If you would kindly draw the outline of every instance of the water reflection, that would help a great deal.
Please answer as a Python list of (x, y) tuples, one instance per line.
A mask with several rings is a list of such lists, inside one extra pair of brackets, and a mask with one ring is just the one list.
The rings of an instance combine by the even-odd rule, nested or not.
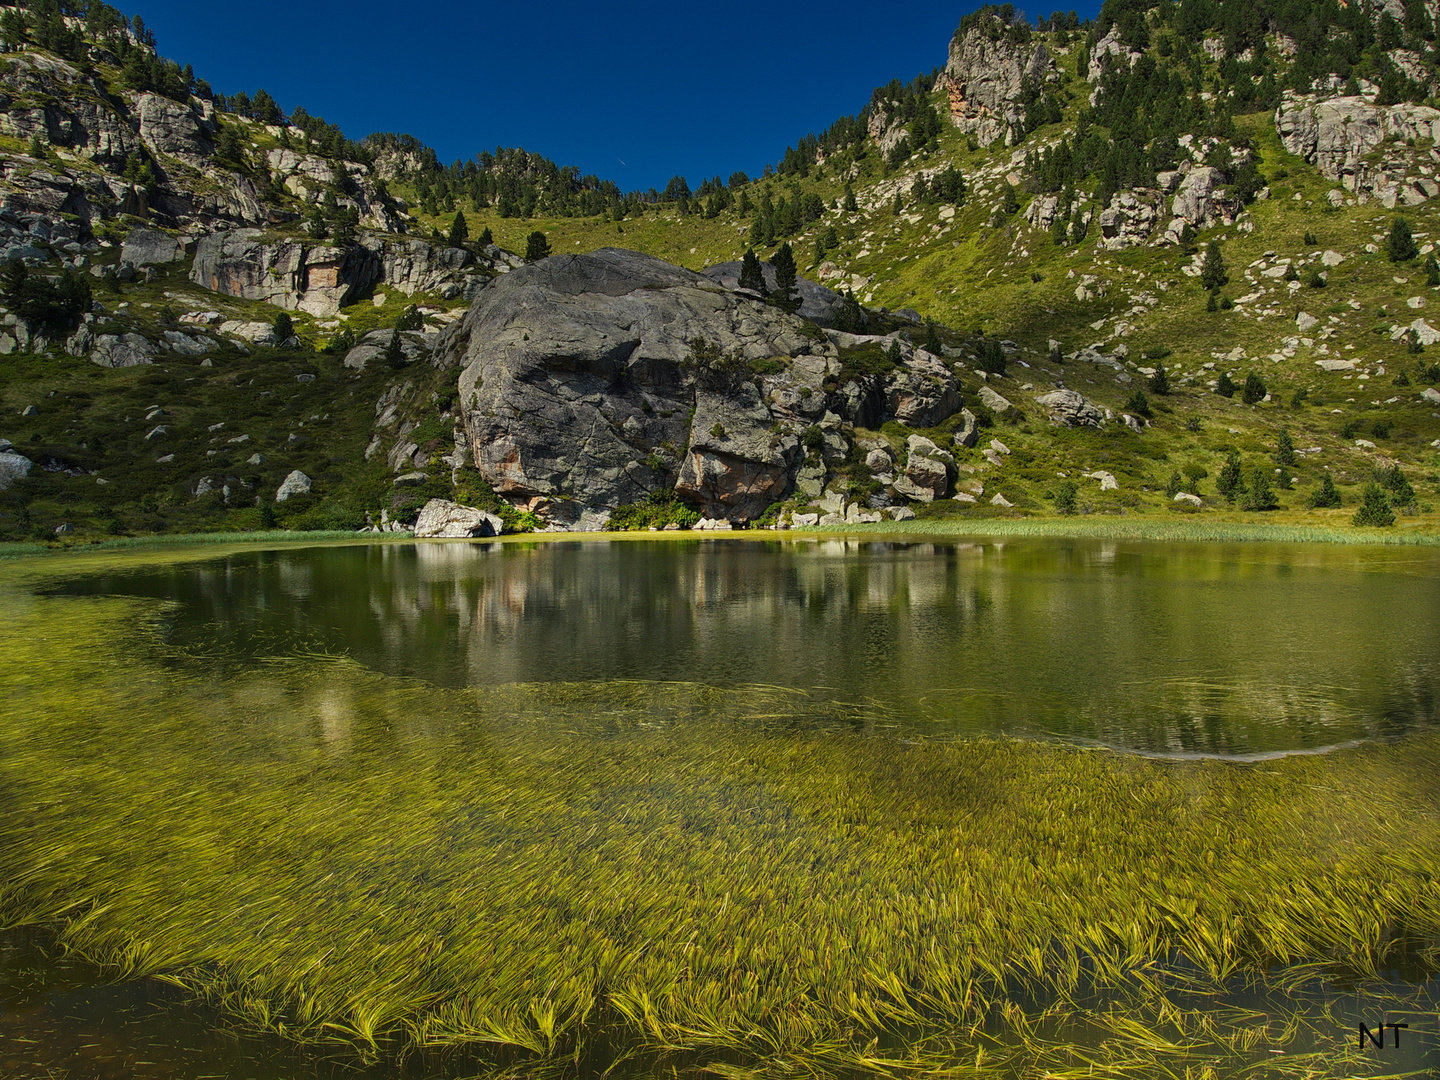
[[(626, 679), (786, 686), (850, 701), (872, 701), (928, 733), (985, 731), (1094, 741), (1152, 752), (1244, 754), (1323, 747), (1366, 737), (1391, 736), (1436, 720), (1440, 659), (1440, 556), (1430, 552), (1069, 541), (916, 543), (839, 540), (788, 542), (689, 539), (662, 543), (437, 543), (247, 552), (161, 571), (94, 577), (68, 586), (69, 594), (124, 593), (173, 601), (168, 639), (219, 665), (311, 651), (348, 655), (378, 670), (447, 686)], [(326, 738), (343, 743), (350, 713), (341, 699), (322, 712)]]

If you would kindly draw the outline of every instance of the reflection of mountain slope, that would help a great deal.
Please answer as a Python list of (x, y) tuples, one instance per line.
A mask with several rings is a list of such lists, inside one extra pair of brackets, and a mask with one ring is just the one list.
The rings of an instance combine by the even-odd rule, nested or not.
[(1054, 735), (1176, 753), (1230, 753), (1324, 746), (1367, 735), (1389, 735), (1435, 719), (1440, 626), (1440, 576), (1376, 573), (1351, 551), (1276, 555), (1263, 549), (1176, 548), (1108, 543), (909, 544), (857, 542), (684, 541), (673, 543), (429, 544), (245, 554), (159, 576), (87, 581), (82, 590), (134, 592), (178, 602), (171, 637), (214, 658), (314, 650), (348, 655), (376, 669), (447, 685), (634, 680), (793, 687), (848, 701), (872, 701), (925, 731), (999, 730), (1019, 735)]

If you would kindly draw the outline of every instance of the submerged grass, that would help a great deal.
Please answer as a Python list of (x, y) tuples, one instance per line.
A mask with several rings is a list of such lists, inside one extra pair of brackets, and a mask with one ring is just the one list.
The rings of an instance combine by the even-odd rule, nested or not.
[[(838, 705), (772, 687), (730, 690), (675, 683), (544, 684), (443, 691), (329, 658), (277, 659), (225, 680), (155, 645), (156, 607), (130, 599), (41, 599), (0, 592), (10, 641), (0, 692), (0, 924), (55, 925), (65, 944), (122, 976), (159, 975), (214, 1000), (243, 1022), (305, 1041), (345, 1043), (361, 1057), (445, 1049), (473, 1071), (598, 1070), (620, 1060), (684, 1059), (721, 1075), (874, 1073), (898, 1076), (1342, 1076), (1367, 1068), (1356, 1052), (1340, 1048), (1332, 997), (1316, 990), (1325, 977), (1371, 984), (1396, 968), (1431, 973), (1440, 959), (1440, 735), (1258, 764), (1171, 762), (1011, 740), (896, 740), (875, 704)], [(1379, 987), (1391, 1010), (1427, 1004), (1420, 994)], [(1247, 984), (1255, 1005), (1237, 1007), (1234, 989)]]

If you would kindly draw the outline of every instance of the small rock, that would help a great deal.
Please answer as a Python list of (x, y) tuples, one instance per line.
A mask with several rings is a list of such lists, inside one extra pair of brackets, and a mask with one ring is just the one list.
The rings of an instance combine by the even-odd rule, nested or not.
[(438, 538), (486, 537), (500, 535), (504, 523), (497, 515), (475, 508), (444, 499), (430, 499), (421, 510), (414, 525), (413, 533), (417, 539)]
[(174, 463), (175, 455), (173, 453), (167, 454), (157, 458), (155, 463), (164, 464)]
[(268, 459), (262, 453), (256, 452), (246, 459), (246, 465), (259, 466), (266, 464)]
[(990, 448), (1001, 454), (1006, 455), (1011, 454), (1011, 450), (1004, 443), (997, 439), (990, 440)]
[(913, 510), (905, 506), (889, 507), (886, 511), (894, 521), (912, 520), (916, 516)]
[(819, 522), (820, 515), (813, 513), (797, 513), (792, 515), (791, 521), (793, 527), (797, 528), (810, 527), (814, 526)]
[(168, 434), (168, 428), (164, 425), (158, 425), (145, 436), (145, 441), (151, 441), (163, 437)]
[(1420, 395), (1423, 400), (1431, 403), (1440, 404), (1440, 390), (1432, 387), (1424, 389)]
[(979, 396), (982, 404), (996, 413), (1002, 413), (1013, 407), (1012, 403), (987, 385), (982, 385), (979, 389)]
[(1003, 507), (1011, 507), (1014, 505), (1001, 494), (997, 493), (989, 500), (992, 505)]
[(1118, 489), (1119, 485), (1114, 475), (1106, 471), (1098, 470), (1090, 473), (1083, 474), (1085, 477), (1094, 479), (1100, 482), (1100, 490), (1102, 491)]
[(1188, 503), (1197, 507), (1202, 506), (1202, 501), (1200, 497), (1191, 493), (1185, 492), (1179, 492), (1174, 497), (1173, 501)]
[(30, 417), (38, 415), (38, 409), (33, 405), (28, 405), (19, 413), (23, 417)]
[(1309, 331), (1319, 324), (1319, 319), (1306, 312), (1302, 311), (1297, 314), (1295, 319), (1295, 323), (1298, 330), (1302, 333)]
[(54, 533), (57, 535), (66, 535), (74, 532), (74, 524), (68, 523), (62, 523), (54, 528)]

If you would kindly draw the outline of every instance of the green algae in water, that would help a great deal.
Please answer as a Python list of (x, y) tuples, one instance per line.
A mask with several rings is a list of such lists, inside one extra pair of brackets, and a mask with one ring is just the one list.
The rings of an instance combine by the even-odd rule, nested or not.
[(1394, 982), (1397, 970), (1423, 979), (1440, 957), (1439, 737), (1428, 731), (1330, 754), (1245, 764), (1208, 760), (1169, 761), (997, 737), (920, 734), (900, 708), (789, 688), (630, 680), (438, 686), (333, 656), (273, 656), (226, 667), (156, 643), (174, 609), (131, 597), (38, 598), (14, 590), (3, 597), (12, 650), (0, 677), (0, 921), (55, 927), (61, 942), (120, 979), (157, 974), (210, 1001), (237, 1023), (383, 1064), (425, 1047), (465, 1073), (562, 1065), (585, 1072), (624, 1057), (641, 1074), (660, 1062), (847, 1073), (1101, 1074), (1354, 1075), (1381, 1064), (1344, 1048), (1356, 993), (1395, 1016), (1409, 1009), (1417, 1044), (1436, 1007), (1424, 985)]

